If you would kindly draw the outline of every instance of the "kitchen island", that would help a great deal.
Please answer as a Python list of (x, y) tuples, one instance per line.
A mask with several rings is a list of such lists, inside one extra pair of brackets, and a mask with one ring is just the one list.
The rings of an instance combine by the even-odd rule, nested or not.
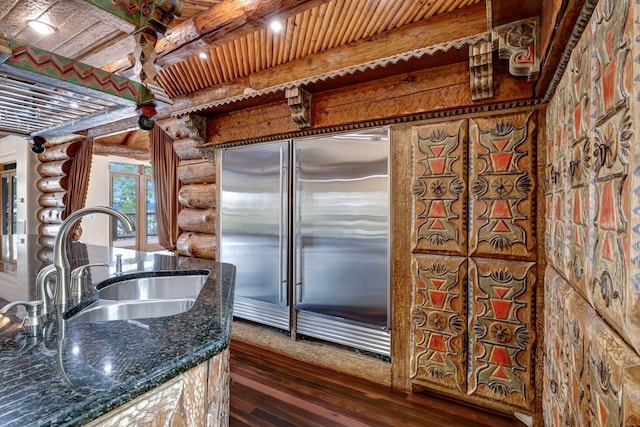
[[(192, 308), (183, 313), (162, 317), (88, 323), (67, 321), (65, 316), (50, 315), (43, 331), (35, 337), (28, 336), (20, 326), (20, 320), (14, 309), (0, 317), (0, 426), (78, 425), (91, 423), (97, 425), (122, 425), (141, 424), (152, 420), (187, 425), (225, 425), (228, 414), (228, 347), (230, 339), (235, 272), (233, 265), (204, 260), (94, 246), (70, 241), (68, 254), (72, 267), (93, 263), (108, 263), (109, 267), (92, 267), (89, 275), (90, 289), (81, 305), (89, 304), (97, 296), (93, 288), (116, 275), (116, 254), (122, 255), (122, 272), (120, 278), (133, 278), (143, 275), (175, 274), (175, 286), (180, 286), (180, 277), (198, 270), (207, 270), (209, 275)], [(44, 265), (35, 255), (38, 251), (37, 236), (19, 236), (13, 247), (19, 254), (13, 263), (5, 260), (0, 282), (0, 305), (19, 299), (35, 300), (35, 275)]]

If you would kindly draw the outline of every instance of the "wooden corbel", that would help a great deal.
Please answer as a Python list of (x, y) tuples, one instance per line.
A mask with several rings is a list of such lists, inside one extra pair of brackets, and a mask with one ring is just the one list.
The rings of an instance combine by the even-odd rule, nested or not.
[(538, 45), (539, 29), (539, 21), (537, 17), (516, 21), (511, 23), (496, 27), (492, 29), (492, 40), (494, 44), (494, 49), (498, 50), (499, 58), (509, 60), (509, 72), (515, 76), (523, 76), (530, 80), (535, 80), (539, 74), (540, 68), (540, 63), (539, 54), (536, 49), (536, 45)]
[(480, 40), (472, 45), (469, 50), (470, 83), (472, 96), (472, 100), (479, 100), (493, 97), (493, 73), (492, 50), (492, 42), (485, 40)]
[(306, 128), (311, 126), (311, 93), (299, 86), (288, 88), (287, 87), (285, 95), (289, 106), (292, 112), (292, 120), (296, 123), (299, 128)]

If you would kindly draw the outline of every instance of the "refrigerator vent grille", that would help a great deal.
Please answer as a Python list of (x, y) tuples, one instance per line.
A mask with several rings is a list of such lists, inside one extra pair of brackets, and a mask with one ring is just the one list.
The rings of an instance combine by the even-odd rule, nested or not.
[(289, 311), (288, 307), (282, 307), (274, 304), (262, 302), (254, 299), (250, 299), (239, 297), (235, 297), (233, 312), (234, 316), (286, 330), (290, 330), (289, 319)]
[(313, 337), (340, 344), (369, 351), (383, 355), (390, 356), (390, 331), (377, 327), (364, 324), (360, 325), (338, 318), (299, 311), (297, 315), (297, 333), (308, 335)]

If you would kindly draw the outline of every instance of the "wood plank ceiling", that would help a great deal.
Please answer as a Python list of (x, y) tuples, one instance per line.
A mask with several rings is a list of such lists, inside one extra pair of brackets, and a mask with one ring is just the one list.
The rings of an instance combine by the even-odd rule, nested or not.
[[(282, 30), (276, 34), (270, 27), (260, 29), (238, 38), (200, 51), (187, 59), (160, 69), (157, 81), (172, 98), (217, 85), (304, 57), (352, 43), (434, 16), (477, 4), (485, 0), (436, 0), (432, 1), (416, 0), (390, 1), (370, 0), (332, 0), (286, 19), (282, 24)], [(203, 59), (200, 54), (207, 55)]]

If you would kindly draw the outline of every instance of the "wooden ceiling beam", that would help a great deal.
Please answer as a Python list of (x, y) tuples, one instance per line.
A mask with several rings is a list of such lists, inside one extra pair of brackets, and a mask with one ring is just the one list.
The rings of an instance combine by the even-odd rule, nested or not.
[(170, 66), (200, 52), (233, 40), (267, 26), (268, 21), (276, 17), (283, 21), (289, 17), (328, 2), (330, 0), (227, 0), (196, 16), (175, 26), (168, 33), (156, 46), (158, 57), (157, 64), (162, 67)]

